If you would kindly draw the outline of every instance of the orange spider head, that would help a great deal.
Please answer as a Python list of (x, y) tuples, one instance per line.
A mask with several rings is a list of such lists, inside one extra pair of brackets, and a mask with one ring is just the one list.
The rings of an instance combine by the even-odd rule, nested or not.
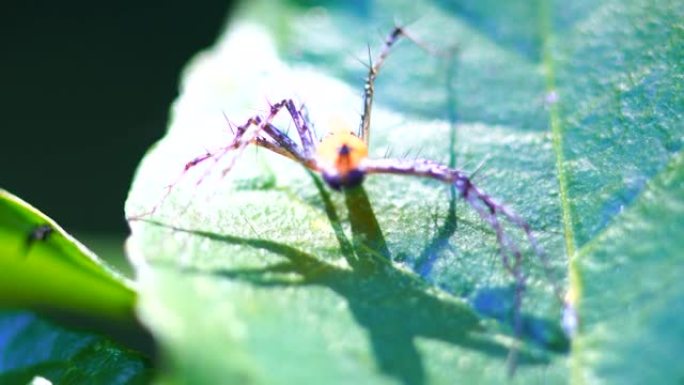
[(361, 184), (365, 176), (364, 172), (360, 170), (359, 166), (363, 159), (367, 158), (368, 152), (367, 146), (361, 139), (351, 132), (341, 130), (332, 132), (322, 139), (317, 148), (317, 158), (318, 162), (321, 166), (323, 179), (333, 189), (338, 190), (357, 186)]

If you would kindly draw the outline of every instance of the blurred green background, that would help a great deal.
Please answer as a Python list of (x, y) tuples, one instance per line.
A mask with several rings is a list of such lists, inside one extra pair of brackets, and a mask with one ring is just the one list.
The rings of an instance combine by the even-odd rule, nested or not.
[(164, 133), (170, 104), (177, 95), (177, 84), (182, 68), (195, 53), (211, 44), (218, 35), (232, 6), (232, 1), (207, 0), (191, 5), (178, 1), (123, 1), (102, 3), (79, 0), (62, 2), (19, 1), (3, 3), (0, 19), (1, 58), (0, 65), (0, 186), (30, 202), (106, 257), (112, 253), (121, 253), (120, 244), (128, 231), (123, 213), (123, 205), (135, 168), (147, 148)]

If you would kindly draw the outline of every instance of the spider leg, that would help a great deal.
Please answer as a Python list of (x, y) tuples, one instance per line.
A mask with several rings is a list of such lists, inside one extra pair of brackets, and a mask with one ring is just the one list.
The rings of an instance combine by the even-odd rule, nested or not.
[[(508, 235), (500, 221), (501, 217), (523, 231), (534, 252), (540, 259), (549, 281), (553, 283), (554, 291), (564, 305), (560, 289), (550, 278), (550, 269), (546, 255), (542, 250), (528, 223), (513, 210), (498, 202), (476, 186), (465, 172), (428, 160), (384, 159), (365, 159), (359, 170), (367, 174), (389, 174), (418, 176), (433, 179), (447, 183), (455, 187), (459, 194), (495, 232), (499, 246), (499, 252), (504, 267), (516, 282), (514, 317), (513, 324), (515, 336), (519, 338), (522, 333), (522, 317), (521, 310), (523, 293), (525, 289), (526, 277), (522, 269), (522, 253), (519, 247)], [(514, 371), (517, 357), (517, 349), (512, 349), (509, 358), (509, 370)]]
[(301, 104), (300, 109), (299, 107), (298, 113), (301, 117), (304, 123), (309, 129), (313, 137), (315, 142), (318, 142), (318, 140), (313, 122), (311, 121), (309, 111), (306, 105), (305, 104)]
[[(216, 151), (212, 153), (207, 152), (205, 155), (198, 157), (186, 164), (184, 170), (174, 183), (167, 186), (167, 196), (170, 192), (171, 188), (181, 179), (188, 170), (202, 162), (209, 159), (213, 159), (213, 165), (215, 165), (225, 156), (235, 150), (241, 150), (253, 140), (248, 139), (259, 135), (259, 128), (262, 124), (263, 119), (258, 114), (249, 118), (246, 122), (235, 129), (233, 139), (229, 145), (220, 148)], [(199, 186), (203, 181), (212, 171), (212, 167), (209, 167), (196, 182), (196, 186)], [(271, 113), (266, 119), (267, 121), (272, 120), (282, 106), (276, 106), (271, 108)], [(239, 153), (233, 156), (230, 161), (231, 166), (239, 156)], [(248, 129), (254, 127), (251, 132)], [(233, 130), (231, 125), (231, 131)]]
[[(497, 237), (501, 246), (506, 246), (515, 255), (520, 253), (518, 249), (506, 235), (498, 219), (500, 215), (522, 230), (532, 245), (535, 252), (541, 251), (538, 244), (528, 224), (516, 213), (504, 205), (497, 202), (474, 184), (469, 176), (461, 170), (449, 167), (433, 161), (421, 159), (414, 160), (404, 159), (365, 159), (362, 165), (362, 171), (369, 174), (377, 173), (419, 176), (438, 180), (453, 185), (464, 200), (476, 210), (483, 220), (487, 221), (497, 232)], [(504, 261), (505, 267), (512, 273), (514, 267), (506, 257)]]
[[(207, 152), (187, 162), (179, 175), (169, 184), (164, 189), (164, 193), (157, 204), (147, 211), (137, 215), (129, 216), (127, 220), (137, 220), (153, 214), (167, 199), (175, 185), (179, 183), (191, 169), (209, 160), (213, 160), (213, 165), (217, 164), (228, 154), (233, 154), (228, 164), (222, 171), (222, 176), (228, 173), (246, 146), (253, 143), (311, 167), (314, 161), (303, 156), (297, 145), (282, 132), (270, 123), (281, 109), (287, 105), (287, 99), (273, 105), (268, 116), (264, 118), (258, 115), (251, 117), (243, 124), (235, 128), (233, 138), (230, 144), (220, 148), (213, 152)], [(196, 186), (200, 185), (211, 172), (214, 167), (209, 167), (196, 182)], [(266, 138), (261, 135), (262, 131), (271, 138)]]
[[(310, 155), (302, 152), (297, 144), (283, 132), (275, 126), (269, 123), (263, 126), (263, 131), (274, 141), (265, 140), (271, 144), (266, 144), (260, 140), (255, 143), (291, 159), (314, 171), (318, 171), (319, 168), (313, 154)], [(278, 149), (272, 148), (268, 147), (275, 147)]]
[[(208, 151), (204, 154), (198, 156), (189, 161), (184, 165), (183, 169), (173, 181), (164, 187), (164, 192), (158, 203), (153, 206), (150, 210), (134, 215), (126, 217), (129, 220), (138, 220), (154, 214), (157, 210), (166, 200), (175, 186), (181, 181), (190, 170), (208, 160), (213, 159), (215, 164), (226, 154), (231, 150), (235, 148), (236, 143), (239, 143), (242, 137), (251, 125), (258, 125), (261, 119), (258, 115), (250, 118), (242, 125), (236, 128), (234, 137), (230, 145), (219, 148), (212, 152)], [(196, 183), (198, 186), (208, 174), (207, 170)]]
[[(414, 160), (398, 159), (365, 159), (361, 166), (360, 171), (370, 174), (376, 173), (406, 175), (412, 175), (434, 179), (453, 185), (464, 200), (476, 209), (481, 217), (492, 225), (495, 230), (499, 228), (502, 233), (501, 244), (505, 246), (507, 242), (503, 232), (503, 228), (492, 223), (490, 217), (502, 217), (523, 231), (534, 252), (540, 259), (547, 274), (550, 270), (548, 257), (540, 246), (529, 225), (521, 216), (508, 207), (498, 202), (475, 185), (472, 180), (464, 171), (454, 168), (450, 168), (442, 164), (433, 161), (421, 159)], [(559, 298), (563, 298), (561, 291), (556, 286), (555, 291)], [(480, 210), (484, 207), (486, 211)]]
[(396, 26), (390, 33), (385, 40), (383, 47), (374, 64), (372, 60), (369, 47), (369, 68), (364, 87), (364, 109), (358, 135), (364, 142), (367, 146), (369, 142), (371, 112), (372, 108), (374, 92), (374, 82), (392, 47), (404, 33), (403, 28)]
[(368, 73), (365, 81), (363, 106), (364, 108), (360, 125), (357, 135), (363, 140), (367, 146), (369, 142), (371, 113), (374, 95), (374, 83), (382, 66), (389, 55), (392, 48), (399, 39), (403, 37), (410, 41), (430, 55), (438, 57), (451, 57), (455, 55), (458, 48), (456, 44), (443, 52), (427, 45), (411, 35), (402, 26), (395, 26), (385, 40), (382, 48), (374, 64), (371, 57), (370, 48), (368, 54), (369, 58)]
[(299, 161), (298, 157), (282, 147), (271, 139), (262, 136), (258, 136), (253, 143), (260, 147), (262, 147), (277, 154), (288, 158), (295, 161)]
[[(279, 102), (271, 106), (271, 111), (269, 115), (260, 125), (259, 129), (266, 136), (260, 136), (261, 132), (257, 132), (256, 136), (252, 139), (252, 143), (265, 148), (273, 152), (291, 159), (314, 171), (318, 170), (314, 156), (314, 151), (315, 147), (310, 127), (295, 106), (294, 102), (290, 99), (284, 99)], [(296, 143), (284, 132), (271, 123), (272, 120), (275, 116), (284, 106), (287, 109), (296, 127), (301, 140), (303, 149)]]
[[(475, 209), (478, 213), (495, 231), (498, 243), (500, 244), (499, 251), (504, 267), (515, 280), (515, 288), (513, 310), (513, 333), (519, 340), (523, 331), (522, 306), (522, 300), (526, 285), (526, 277), (523, 272), (522, 267), (522, 253), (516, 244), (507, 235), (497, 216), (497, 210), (482, 198), (490, 198), (471, 183), (469, 178), (466, 183), (474, 190), (469, 192), (468, 188), (461, 190), (457, 185), (456, 187), (469, 205)], [(518, 352), (518, 347), (510, 349), (507, 362), (509, 375), (513, 375), (517, 366)], [(505, 207), (499, 204), (498, 207)]]
[(296, 107), (294, 103), (291, 99), (287, 99), (285, 102), (286, 107), (297, 129), (301, 142), (303, 150), (303, 154), (308, 158), (312, 158), (315, 151), (315, 145), (310, 126), (308, 126), (307, 119), (303, 118), (302, 114)]
[[(314, 167), (315, 163), (312, 156), (308, 156), (300, 150), (299, 146), (285, 133), (271, 123), (277, 114), (284, 108), (289, 109), (289, 105), (295, 106), (290, 99), (284, 99), (270, 106), (270, 113), (263, 119), (259, 116), (252, 117), (245, 125), (238, 127), (235, 138), (229, 148), (229, 150), (234, 150), (233, 155), (228, 164), (222, 171), (222, 176), (225, 176), (232, 168), (236, 161), (248, 145), (253, 143), (272, 151), (278, 154), (294, 160), (310, 168)], [(252, 131), (247, 131), (252, 126), (256, 127)], [(264, 133), (267, 137), (262, 136)]]

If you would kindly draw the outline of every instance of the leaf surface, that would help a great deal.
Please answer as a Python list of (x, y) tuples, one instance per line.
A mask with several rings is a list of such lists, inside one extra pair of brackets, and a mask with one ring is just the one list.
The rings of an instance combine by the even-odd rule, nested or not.
[(0, 383), (9, 385), (18, 384), (27, 384), (36, 377), (41, 377), (55, 384), (77, 384), (92, 383), (114, 385), (129, 385), (150, 383), (151, 374), (149, 362), (137, 353), (124, 349), (105, 338), (92, 334), (67, 330), (44, 320), (28, 312), (14, 312), (2, 311), (0, 315)]
[(6, 307), (14, 307), (63, 310), (89, 316), (129, 321), (133, 318), (133, 309), (136, 296), (131, 284), (108, 267), (94, 254), (63, 230), (50, 218), (19, 198), (4, 190), (0, 190), (0, 270), (3, 278), (0, 282), (0, 305)]
[[(614, 202), (630, 205), (681, 148), (681, 93), (676, 93), (682, 28), (675, 28), (681, 6), (673, 2), (605, 2), (599, 7), (583, 1), (559, 7), (545, 2), (376, 2), (361, 6), (328, 4), (317, 8), (254, 2), (213, 48), (197, 56), (186, 71), (167, 136), (142, 160), (125, 209), (131, 217), (159, 207), (143, 221), (133, 221), (129, 250), (142, 284), (141, 314), (167, 351), (172, 370), (161, 382), (215, 382), (218, 378), (247, 383), (499, 383), (505, 379), (511, 336), (511, 278), (498, 261), (496, 237), (466, 204), (456, 198), (453, 216), (449, 186), (407, 176), (371, 176), (356, 197), (329, 191), (298, 164), (263, 150), (246, 149), (223, 179), (220, 172), (232, 162), (231, 154), (215, 164), (209, 161), (178, 178), (188, 161), (229, 143), (231, 135), (222, 112), (236, 125), (268, 110), (268, 102), (288, 98), (305, 103), (320, 136), (338, 124), (357, 127), (362, 83), (367, 41), (374, 49), (395, 19), (420, 19), (408, 27), (412, 35), (438, 49), (460, 48), (453, 64), (404, 41), (391, 54), (377, 81), (370, 156), (421, 157), (449, 163), (471, 171), (487, 160), (474, 182), (528, 220), (551, 259), (551, 276), (543, 274), (539, 261), (531, 257), (525, 267), (530, 276), (525, 298), (522, 351), (515, 382), (567, 383), (565, 341), (559, 330), (559, 305), (553, 296), (553, 284), (564, 285), (567, 256), (621, 219)], [(581, 359), (583, 348), (570, 351), (573, 381), (581, 382), (584, 372), (595, 373), (595, 362)], [(623, 78), (631, 78), (636, 86), (622, 103), (606, 103), (605, 89), (619, 90)], [(569, 288), (580, 305), (584, 272), (575, 266)], [(609, 50), (621, 50), (626, 54), (619, 60), (606, 60)], [(285, 131), (291, 125), (285, 116), (274, 122)], [(583, 313), (600, 309), (581, 306), (581, 318), (592, 319)], [(659, 127), (656, 139), (643, 122)], [(163, 186), (175, 182), (166, 199)], [(633, 72), (658, 75), (637, 78)], [(654, 46), (666, 36), (667, 45)]]

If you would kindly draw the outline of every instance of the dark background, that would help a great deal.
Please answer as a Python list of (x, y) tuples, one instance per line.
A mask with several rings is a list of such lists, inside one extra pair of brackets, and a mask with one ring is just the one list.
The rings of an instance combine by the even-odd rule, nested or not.
[(0, 187), (8, 190), (42, 210), (71, 232), (125, 236), (127, 229), (123, 211), (123, 204), (137, 164), (148, 147), (164, 134), (170, 104), (177, 95), (177, 87), (182, 68), (194, 54), (213, 43), (223, 26), (232, 1), (211, 1), (194, 2), (160, 1), (122, 1), (107, 3), (84, 1), (51, 2), (26, 1), (0, 5)]

